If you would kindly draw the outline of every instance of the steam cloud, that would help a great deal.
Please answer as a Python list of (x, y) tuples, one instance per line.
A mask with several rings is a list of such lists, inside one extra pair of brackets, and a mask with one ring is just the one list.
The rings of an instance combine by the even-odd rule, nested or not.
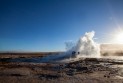
[(84, 36), (80, 37), (80, 38), (76, 44), (71, 43), (73, 42), (67, 43), (66, 44), (67, 49), (66, 52), (59, 54), (60, 55), (48, 56), (41, 59), (45, 62), (48, 62), (56, 60), (56, 61), (61, 60), (67, 59), (70, 60), (70, 58), (76, 59), (82, 57), (100, 57), (100, 45), (95, 42), (93, 38), (95, 34), (95, 32), (93, 31), (89, 32), (86, 32)]
[(77, 43), (77, 44), (67, 51), (69, 53), (74, 52), (75, 53), (75, 57), (87, 56), (98, 57), (100, 56), (100, 45), (95, 42), (94, 41), (93, 36), (94, 38), (95, 32), (93, 31), (91, 32), (86, 32), (84, 36), (82, 37), (80, 37), (80, 38)]

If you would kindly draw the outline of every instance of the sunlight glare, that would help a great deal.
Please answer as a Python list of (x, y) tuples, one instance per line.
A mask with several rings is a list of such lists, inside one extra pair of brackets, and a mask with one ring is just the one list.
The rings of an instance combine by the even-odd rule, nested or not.
[(123, 44), (123, 32), (119, 32), (121, 33), (116, 34), (115, 39), (116, 43)]

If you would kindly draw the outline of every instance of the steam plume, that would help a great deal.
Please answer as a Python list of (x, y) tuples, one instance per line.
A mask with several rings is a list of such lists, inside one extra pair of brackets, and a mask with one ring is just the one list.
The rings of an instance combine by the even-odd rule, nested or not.
[(84, 36), (82, 37), (80, 37), (80, 38), (77, 43), (77, 44), (67, 51), (69, 53), (76, 51), (75, 52), (76, 57), (86, 56), (99, 57), (100, 55), (100, 45), (95, 42), (93, 38), (95, 34), (95, 32), (93, 31), (91, 32), (86, 32)]
[(80, 37), (80, 38), (76, 44), (74, 46), (72, 43), (68, 44), (70, 43), (65, 44), (67, 45), (67, 51), (58, 55), (50, 56), (48, 56), (41, 59), (46, 62), (53, 61), (58, 60), (56, 61), (61, 60), (68, 59), (68, 60), (72, 57), (74, 59), (76, 59), (82, 57), (99, 57), (100, 55), (100, 45), (95, 42), (93, 38), (95, 34), (95, 32), (93, 31), (89, 32), (86, 32), (84, 36)]

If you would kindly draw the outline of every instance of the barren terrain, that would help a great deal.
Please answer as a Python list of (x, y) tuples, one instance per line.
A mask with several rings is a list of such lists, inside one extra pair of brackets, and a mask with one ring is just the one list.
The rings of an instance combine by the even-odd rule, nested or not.
[[(123, 83), (123, 61), (121, 60), (112, 59), (100, 58), (84, 58), (77, 61), (72, 61), (68, 63), (44, 63), (28, 62), (9, 62), (13, 57), (13, 56), (18, 56), (20, 57), (14, 57), (15, 58), (23, 58), (27, 59), (33, 57), (33, 58), (38, 56), (38, 58), (40, 58), (44, 56), (47, 56), (47, 54), (42, 55), (40, 54), (35, 56), (31, 56), (34, 54), (28, 54), (29, 57), (21, 57), (21, 56), (25, 56), (25, 53), (24, 55), (20, 54), (16, 54), (16, 55), (13, 54), (12, 56), (10, 55), (6, 55), (10, 58), (2, 57), (0, 59), (0, 83), (59, 83), (57, 82), (62, 83)], [(6, 56), (5, 54), (4, 56)]]

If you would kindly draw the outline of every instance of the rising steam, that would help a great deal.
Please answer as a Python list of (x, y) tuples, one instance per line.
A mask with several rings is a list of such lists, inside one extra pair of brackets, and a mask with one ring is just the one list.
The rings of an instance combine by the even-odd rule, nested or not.
[(67, 51), (68, 53), (75, 52), (75, 56), (78, 57), (85, 56), (98, 57), (100, 56), (100, 48), (99, 44), (96, 43), (93, 38), (95, 34), (95, 32), (93, 31), (91, 32), (86, 32), (84, 36), (80, 37), (80, 38), (77, 43), (77, 44)]
[(73, 45), (73, 43), (66, 43), (67, 50), (65, 50), (67, 51), (58, 55), (50, 56), (48, 56), (41, 59), (45, 62), (55, 61), (62, 60), (66, 59), (69, 60), (71, 59), (69, 58), (76, 59), (82, 57), (99, 57), (100, 55), (100, 45), (95, 42), (93, 38), (95, 34), (95, 32), (93, 31), (91, 32), (86, 32), (84, 36), (80, 37), (80, 38), (77, 43)]

